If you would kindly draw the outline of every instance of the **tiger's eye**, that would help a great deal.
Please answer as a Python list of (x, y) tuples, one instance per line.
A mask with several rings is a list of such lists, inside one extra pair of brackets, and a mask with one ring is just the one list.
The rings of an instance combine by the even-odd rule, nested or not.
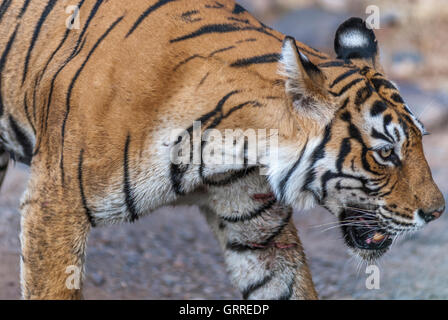
[(380, 153), (381, 157), (385, 158), (389, 158), (387, 157), (391, 156), (393, 149), (391, 148), (382, 148), (380, 151)]

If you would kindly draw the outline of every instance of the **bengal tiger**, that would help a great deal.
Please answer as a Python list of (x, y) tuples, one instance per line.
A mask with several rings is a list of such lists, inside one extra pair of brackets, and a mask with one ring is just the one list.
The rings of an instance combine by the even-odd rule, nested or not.
[[(323, 206), (338, 218), (345, 242), (354, 254), (370, 261), (384, 254), (398, 235), (417, 230), (444, 212), (444, 198), (432, 178), (422, 147), (422, 138), (427, 132), (401, 97), (396, 85), (387, 79), (379, 62), (379, 50), (374, 33), (361, 18), (350, 18), (338, 28), (335, 38), (335, 59), (272, 29), (259, 21), (233, 0), (133, 0), (132, 4), (117, 0), (72, 0), (2, 0), (0, 7), (0, 127), (2, 176), (10, 158), (30, 165), (30, 178), (21, 203), (21, 290), (24, 299), (81, 299), (87, 237), (91, 228), (117, 222), (132, 222), (161, 206), (188, 203), (198, 204), (219, 240), (230, 277), (245, 299), (316, 299), (317, 295), (297, 231), (291, 219), (292, 210)], [(196, 163), (175, 163), (171, 155), (176, 147), (188, 145), (187, 155), (194, 152), (191, 140), (195, 121), (201, 124), (200, 134), (212, 129), (219, 131), (271, 129), (277, 132), (277, 158), (267, 158), (257, 151), (254, 162), (246, 161), (247, 143), (243, 143), (243, 163), (232, 165), (208, 165), (201, 160)], [(67, 269), (74, 266), (82, 271), (79, 286), (67, 285)], [(68, 5), (75, 5), (79, 14), (67, 15)], [(200, 152), (213, 142), (203, 139), (198, 148)], [(173, 138), (173, 130), (182, 129), (187, 133)]]

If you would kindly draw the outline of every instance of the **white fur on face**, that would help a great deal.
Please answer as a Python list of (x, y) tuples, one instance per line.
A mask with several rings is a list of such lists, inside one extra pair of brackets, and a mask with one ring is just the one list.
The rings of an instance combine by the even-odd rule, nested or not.
[[(276, 195), (279, 199), (281, 198), (288, 204), (298, 209), (308, 209), (314, 207), (316, 202), (312, 194), (308, 192), (303, 192), (302, 188), (305, 183), (308, 170), (313, 153), (321, 141), (321, 137), (310, 140), (307, 145), (298, 165), (294, 168), (300, 156), (300, 148), (292, 146), (289, 147), (279, 148), (279, 153), (278, 161), (270, 164), (269, 171), (269, 181)], [(284, 186), (285, 178), (289, 173), (290, 175)]]

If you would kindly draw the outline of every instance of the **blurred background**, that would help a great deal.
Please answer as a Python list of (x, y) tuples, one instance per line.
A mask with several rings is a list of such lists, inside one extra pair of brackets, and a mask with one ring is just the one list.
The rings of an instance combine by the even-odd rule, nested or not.
[[(380, 44), (382, 61), (389, 78), (397, 83), (404, 98), (432, 134), (424, 138), (424, 146), (435, 180), (446, 196), (448, 191), (448, 2), (443, 0), (243, 0), (240, 3), (265, 23), (282, 32), (293, 36), (298, 40), (326, 52), (333, 52), (333, 37), (338, 25), (351, 15), (367, 19), (366, 6), (374, 4), (380, 8), (380, 29), (375, 31)], [(93, 230), (89, 241), (85, 295), (86, 299), (241, 299), (240, 295), (230, 284), (217, 242), (196, 208), (191, 207), (161, 209), (133, 225), (121, 225)], [(294, 218), (307, 254), (318, 293), (322, 299), (448, 299), (448, 214), (411, 237), (402, 240), (379, 262), (381, 281), (379, 290), (367, 290), (365, 284), (365, 265), (360, 265), (348, 255), (338, 230), (317, 226), (335, 220), (330, 214), (320, 208), (307, 212), (296, 212)], [(29, 174), (24, 166), (18, 165), (9, 171), (0, 195), (0, 299), (19, 299), (19, 219), (18, 204)]]

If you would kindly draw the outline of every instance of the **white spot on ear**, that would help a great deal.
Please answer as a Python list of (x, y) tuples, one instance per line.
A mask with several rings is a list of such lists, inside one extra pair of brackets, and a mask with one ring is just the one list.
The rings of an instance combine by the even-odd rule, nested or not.
[(362, 31), (354, 29), (350, 29), (352, 30), (347, 30), (341, 34), (340, 34), (339, 38), (339, 42), (342, 47), (350, 48), (363, 47), (368, 47), (369, 45), (369, 39)]

